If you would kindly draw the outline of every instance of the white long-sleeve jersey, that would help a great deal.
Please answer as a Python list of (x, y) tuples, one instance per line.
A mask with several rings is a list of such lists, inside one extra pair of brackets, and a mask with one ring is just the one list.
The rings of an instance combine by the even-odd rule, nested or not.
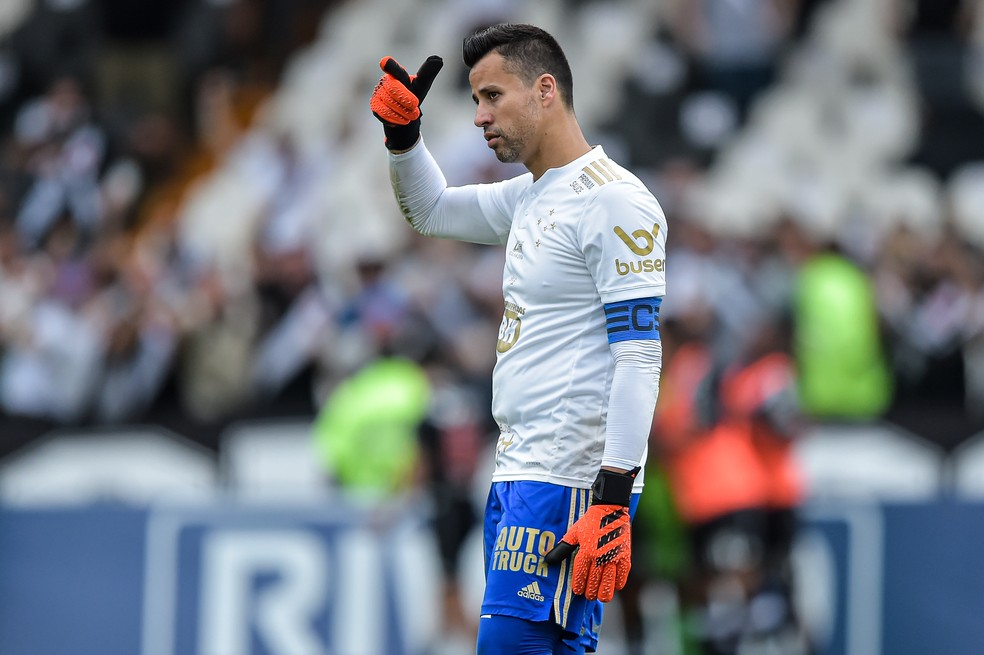
[[(637, 177), (608, 158), (600, 146), (563, 167), (548, 170), (536, 182), (529, 173), (499, 183), (450, 187), (422, 141), (408, 152), (390, 156), (390, 174), (397, 200), (406, 219), (422, 234), (478, 243), (505, 245), (507, 255), (502, 282), (505, 307), (496, 345), (497, 359), (493, 374), (493, 415), (500, 430), (493, 481), (534, 480), (588, 489), (602, 464), (625, 468), (643, 464), (658, 388), (661, 353), (659, 340), (609, 342), (609, 332), (657, 322), (651, 312), (630, 310), (613, 320), (622, 308), (611, 304), (645, 298), (661, 298), (665, 291), (665, 217), (656, 199)], [(641, 488), (642, 475), (638, 475), (635, 488)]]

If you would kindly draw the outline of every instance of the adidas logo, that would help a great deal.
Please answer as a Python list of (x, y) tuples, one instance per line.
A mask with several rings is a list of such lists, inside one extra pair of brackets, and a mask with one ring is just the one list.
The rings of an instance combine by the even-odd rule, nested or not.
[(534, 581), (521, 589), (517, 592), (518, 596), (540, 602), (544, 602), (545, 597), (541, 594), (538, 581)]

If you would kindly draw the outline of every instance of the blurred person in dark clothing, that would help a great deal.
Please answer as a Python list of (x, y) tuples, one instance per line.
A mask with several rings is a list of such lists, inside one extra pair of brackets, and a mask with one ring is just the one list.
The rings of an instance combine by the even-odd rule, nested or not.
[(651, 443), (665, 470), (674, 501), (686, 528), (689, 545), (689, 565), (678, 581), (684, 651), (718, 655), (735, 653), (743, 637), (747, 620), (747, 602), (760, 584), (768, 501), (768, 484), (760, 460), (746, 432), (731, 422), (721, 420), (718, 404), (719, 372), (715, 372), (715, 359), (706, 341), (714, 322), (711, 314), (699, 306), (688, 309), (686, 315), (664, 320), (664, 339), (668, 355), (661, 386), (662, 403), (654, 418)]
[(972, 96), (971, 81), (975, 68), (975, 54), (972, 49), (971, 38), (982, 4), (975, 0), (908, 0), (894, 3), (892, 18), (904, 37), (905, 57), (913, 72), (922, 115), (920, 145), (913, 158), (942, 176), (947, 176), (960, 165), (980, 158), (980, 147), (965, 135), (984, 130), (984, 117)]
[(763, 649), (771, 648), (788, 655), (808, 652), (808, 644), (794, 603), (791, 555), (798, 528), (798, 513), (805, 497), (803, 475), (794, 454), (794, 442), (803, 433), (804, 421), (799, 408), (795, 364), (789, 353), (790, 325), (786, 316), (766, 314), (739, 357), (727, 366), (721, 376), (719, 390), (720, 420), (734, 425), (745, 432), (758, 458), (766, 485), (766, 511), (761, 542), (763, 548), (760, 579), (749, 600), (745, 640)]
[(897, 229), (886, 237), (874, 263), (872, 275), (895, 385), (892, 403), (887, 413), (889, 420), (950, 448), (981, 429), (981, 418), (975, 398), (981, 397), (974, 362), (975, 342), (984, 331), (984, 317), (979, 308), (984, 287), (984, 265), (979, 251), (963, 241), (953, 231), (946, 231), (934, 240), (905, 229)]
[(432, 506), (431, 525), (436, 542), (441, 568), (441, 641), (448, 642), (443, 647), (435, 646), (434, 652), (468, 652), (473, 649), (478, 627), (466, 606), (461, 578), (461, 559), (463, 548), (479, 524), (479, 510), (475, 500), (475, 475), (486, 449), (493, 442), (488, 420), (482, 421), (482, 398), (460, 380), (453, 367), (433, 359), (425, 364), (434, 387), (430, 408), (420, 428), (422, 482), (430, 497)]

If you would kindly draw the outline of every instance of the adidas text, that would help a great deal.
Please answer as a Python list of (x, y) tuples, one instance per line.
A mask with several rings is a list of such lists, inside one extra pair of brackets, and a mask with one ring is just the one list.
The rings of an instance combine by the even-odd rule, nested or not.
[(518, 596), (540, 602), (544, 602), (545, 598), (540, 592), (538, 582), (534, 582), (524, 587), (517, 592)]

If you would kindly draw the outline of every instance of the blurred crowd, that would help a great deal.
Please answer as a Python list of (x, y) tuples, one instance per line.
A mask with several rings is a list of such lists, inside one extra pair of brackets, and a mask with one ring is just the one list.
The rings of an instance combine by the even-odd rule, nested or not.
[[(0, 119), (3, 124), (0, 169), (0, 438), (5, 453), (52, 427), (154, 421), (191, 428), (191, 435), (209, 441), (207, 426), (265, 397), (254, 356), (260, 336), (283, 318), (286, 308), (311, 280), (310, 262), (303, 257), (265, 260), (252, 279), (220, 280), (209, 263), (197, 259), (177, 243), (178, 214), (187, 191), (216, 167), (247, 130), (257, 106), (274, 90), (288, 55), (313, 37), (316, 25), (332, 2), (301, 0), (281, 3), (188, 1), (133, 3), (110, 0), (9, 2), (0, 31)], [(285, 152), (283, 186), (286, 195), (289, 176)], [(293, 410), (312, 410), (310, 399)]]
[[(0, 42), (0, 108), (4, 123), (0, 177), (0, 407), (7, 425), (68, 425), (183, 419), (192, 433), (208, 442), (206, 425), (254, 412), (312, 413), (338, 380), (379, 354), (396, 351), (416, 357), (439, 353), (452, 374), (481, 389), (493, 360), (487, 345), (498, 321), (500, 252), (396, 234), (402, 226), (351, 213), (389, 198), (373, 177), (359, 190), (340, 172), (353, 140), (346, 125), (318, 143), (300, 142), (290, 130), (258, 121), (259, 108), (276, 94), (291, 53), (326, 36), (315, 25), (332, 22), (333, 2), (304, 0), (284, 4), (254, 0), (151, 3), (137, 12), (124, 1), (31, 2)], [(884, 402), (869, 407), (868, 419), (890, 413), (931, 433), (925, 436), (953, 445), (980, 421), (984, 271), (979, 210), (967, 209), (981, 193), (979, 134), (982, 118), (982, 17), (977, 3), (953, 1), (707, 2), (661, 2), (642, 47), (613, 79), (620, 87), (599, 110), (589, 82), (577, 90), (596, 114), (593, 133), (651, 182), (673, 226), (667, 316), (713, 313), (719, 326), (708, 335), (718, 351), (733, 350), (768, 318), (793, 311), (797, 273), (817, 252), (838, 252), (868, 278), (878, 332), (867, 345), (884, 350)], [(473, 155), (472, 134), (447, 139), (461, 179), (498, 179), (514, 172)], [(848, 44), (835, 22), (846, 23), (868, 11), (869, 43)], [(254, 184), (210, 196), (196, 187), (219, 186), (232, 168)], [(605, 3), (561, 3), (588, 23)], [(197, 224), (186, 218), (212, 197), (227, 201)], [(463, 3), (461, 24), (494, 15)], [(503, 19), (522, 12), (523, 2), (495, 5)], [(345, 223), (371, 225), (345, 242)], [(197, 230), (219, 234), (222, 239), (194, 239)]]
[[(0, 446), (6, 453), (53, 426), (159, 421), (212, 446), (217, 426), (240, 416), (314, 413), (338, 381), (379, 354), (439, 355), (448, 374), (484, 398), (498, 316), (500, 253), (479, 247), (417, 239), (395, 219), (385, 184), (379, 158), (366, 157), (376, 135), (360, 101), (374, 76), (372, 59), (338, 62), (379, 9), (326, 0), (194, 0), (142, 3), (140, 9), (118, 0), (22, 1), (9, 5), (0, 39), (0, 294)], [(622, 29), (626, 37), (607, 59), (575, 48), (570, 57), (579, 76), (578, 99), (594, 137), (648, 180), (667, 211), (672, 231), (667, 316), (714, 313), (718, 325), (707, 337), (723, 358), (773, 315), (794, 318), (796, 275), (816, 253), (836, 251), (868, 278), (877, 331), (866, 344), (884, 358), (883, 399), (866, 408), (867, 418), (889, 417), (951, 447), (981, 426), (984, 393), (982, 279), (984, 157), (975, 137), (984, 122), (984, 12), (970, 0), (762, 0), (683, 2), (657, 3), (556, 2), (539, 6), (540, 18), (589, 45)], [(498, 179), (517, 172), (493, 162), (458, 109), (464, 76), (450, 67), (426, 135), (455, 183)], [(529, 2), (393, 4), (394, 14), (449, 15), (456, 34), (484, 21), (526, 18)], [(327, 108), (312, 114), (322, 98), (308, 94), (290, 105), (282, 97), (298, 94), (299, 60), (307, 65)], [(837, 419), (837, 408), (817, 408), (825, 418)], [(335, 69), (351, 71), (326, 88)], [(331, 126), (301, 132), (304, 121)]]
[[(393, 354), (422, 363), (435, 390), (423, 441), (438, 504), (450, 522), (467, 515), (477, 456), (495, 435), (487, 409), (501, 303), (502, 251), (418, 237), (404, 225), (390, 194), (381, 132), (366, 106), (379, 56), (442, 53), (448, 63), (425, 106), (424, 135), (453, 184), (503, 179), (520, 171), (496, 162), (471, 126), (465, 69), (457, 63), (459, 38), (473, 26), (503, 20), (539, 22), (567, 45), (576, 77), (575, 105), (590, 137), (648, 182), (669, 216), (668, 295), (664, 305), (664, 387), (652, 437), (671, 487), (687, 477), (678, 448), (699, 433), (727, 443), (730, 426), (755, 423), (790, 438), (807, 421), (889, 421), (950, 449), (984, 428), (984, 60), (984, 8), (978, 0), (554, 0), (401, 0), (392, 2), (329, 0), (8, 0), (0, 15), (0, 457), (54, 428), (155, 422), (214, 449), (223, 426), (244, 417), (317, 415), (337, 387), (368, 363)], [(742, 367), (768, 358), (778, 379), (794, 379), (798, 404), (751, 384)], [(746, 507), (728, 507), (683, 518), (715, 531), (747, 527)], [(446, 534), (441, 557), (452, 589), (460, 544), (475, 519), (470, 515)], [(760, 494), (748, 507), (772, 507)]]

